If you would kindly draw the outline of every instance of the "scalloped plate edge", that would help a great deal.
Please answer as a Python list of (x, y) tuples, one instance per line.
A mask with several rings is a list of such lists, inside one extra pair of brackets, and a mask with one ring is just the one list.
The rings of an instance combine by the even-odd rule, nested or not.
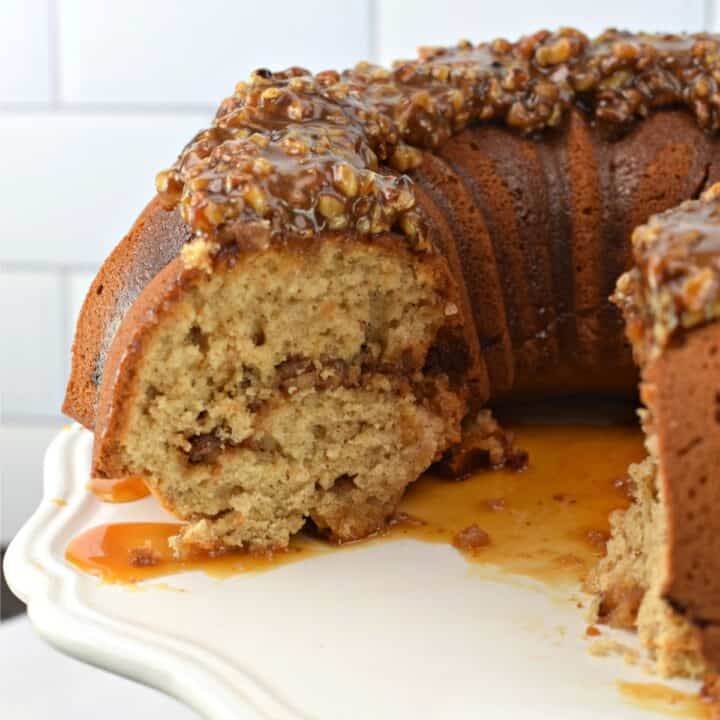
[[(252, 709), (264, 717), (280, 720), (304, 720), (307, 716), (289, 705), (250, 672), (241, 670), (217, 655), (193, 643), (166, 636), (111, 618), (84, 604), (78, 589), (78, 574), (54, 553), (53, 549), (63, 528), (85, 508), (89, 499), (77, 471), (81, 461), (90, 451), (93, 435), (75, 423), (57, 434), (47, 449), (44, 460), (43, 497), (39, 506), (10, 543), (4, 561), (4, 571), (11, 590), (26, 603), (30, 620), (41, 637), (61, 651), (83, 661), (156, 688), (176, 698), (211, 720), (237, 720), (241, 707)], [(70, 513), (60, 514), (56, 498), (66, 499)]]

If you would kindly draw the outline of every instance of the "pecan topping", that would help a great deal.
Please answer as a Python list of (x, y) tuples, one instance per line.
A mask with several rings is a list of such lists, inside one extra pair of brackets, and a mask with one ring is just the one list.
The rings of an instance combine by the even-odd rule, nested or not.
[[(556, 32), (541, 31), (512, 43), (502, 39), (476, 45), (465, 41), (452, 48), (422, 48), (418, 59), (396, 63), (390, 70), (363, 61), (345, 72), (327, 71), (315, 75), (297, 66), (280, 72), (258, 69), (221, 104), (211, 127), (198, 133), (171, 168), (157, 175), (157, 190), (168, 206), (179, 204), (182, 217), (213, 254), (226, 243), (260, 248), (280, 237), (310, 238), (323, 229), (369, 236), (391, 231), (403, 234), (414, 251), (431, 251), (426, 220), (417, 207), (412, 180), (406, 174), (423, 163), (423, 151), (439, 147), (452, 135), (477, 122), (502, 122), (526, 134), (559, 125), (572, 106), (582, 107), (599, 122), (622, 127), (660, 107), (684, 106), (694, 113), (700, 126), (712, 132), (720, 128), (720, 38), (715, 35), (651, 35), (609, 30), (593, 40), (575, 29), (563, 28)], [(195, 258), (195, 266), (207, 268), (208, 264)]]
[(652, 217), (647, 224), (637, 228), (633, 235), (634, 268), (619, 278), (614, 301), (624, 312), (628, 335), (640, 356), (652, 356), (658, 353), (680, 332), (720, 317), (720, 182), (704, 193), (699, 200), (690, 200), (673, 209)]

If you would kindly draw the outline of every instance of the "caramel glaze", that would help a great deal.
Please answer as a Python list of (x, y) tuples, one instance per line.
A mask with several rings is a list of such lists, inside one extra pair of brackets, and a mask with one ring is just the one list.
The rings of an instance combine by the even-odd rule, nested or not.
[(633, 683), (620, 681), (616, 684), (621, 695), (635, 705), (647, 711), (658, 712), (671, 717), (694, 718), (700, 720), (717, 720), (720, 716), (720, 707), (717, 703), (696, 694), (686, 693), (659, 683)]
[(314, 75), (297, 66), (278, 73), (259, 68), (222, 103), (210, 128), (202, 131), (185, 147), (174, 167), (158, 175), (157, 188), (168, 207), (179, 206), (182, 217), (197, 236), (218, 244), (265, 246), (270, 240), (291, 235), (310, 238), (323, 230), (341, 230), (365, 237), (394, 230), (404, 235), (413, 249), (429, 250), (427, 219), (417, 210), (412, 181), (402, 174), (423, 164), (420, 149), (436, 150), (472, 124), (495, 122), (528, 134), (559, 126), (572, 108), (582, 108), (592, 120), (617, 132), (657, 108), (688, 107), (701, 127), (714, 132), (720, 125), (717, 101), (718, 36), (633, 34), (609, 30), (593, 40), (571, 27), (554, 32), (541, 31), (512, 43), (502, 38), (475, 46), (466, 41), (453, 48), (424, 48), (417, 60), (399, 62), (390, 70), (365, 62), (341, 73), (331, 70)]
[(260, 571), (305, 558), (323, 551), (326, 547), (316, 540), (302, 536), (294, 538), (288, 551), (265, 555), (253, 555), (234, 551), (212, 555), (199, 554), (179, 559), (173, 554), (168, 540), (177, 534), (181, 524), (175, 523), (138, 522), (106, 524), (91, 528), (72, 540), (66, 550), (66, 559), (80, 569), (110, 583), (131, 584), (155, 578), (193, 570), (200, 570), (213, 577), (222, 578), (250, 571)]
[(611, 427), (549, 425), (515, 427), (518, 445), (529, 452), (528, 468), (520, 472), (504, 469), (483, 473), (466, 482), (443, 481), (426, 475), (411, 486), (401, 505), (400, 521), (391, 530), (390, 536), (410, 537), (426, 542), (454, 544), (469, 560), (498, 566), (506, 571), (551, 583), (571, 584), (581, 582), (603, 553), (609, 533), (608, 517), (611, 511), (627, 506), (629, 502), (623, 482), (628, 464), (640, 460), (644, 454), (640, 431), (635, 426)]
[(149, 495), (150, 491), (142, 478), (137, 476), (128, 476), (130, 477), (111, 478), (93, 477), (88, 484), (88, 489), (97, 497), (104, 502), (113, 503), (123, 503), (135, 501), (143, 498)]
[(633, 268), (620, 277), (614, 299), (625, 315), (628, 336), (632, 340), (638, 359), (652, 359), (681, 332), (716, 319), (720, 316), (720, 183), (716, 183), (697, 200), (689, 200), (674, 208), (650, 218), (647, 224), (637, 227), (633, 234)]
[[(382, 536), (352, 544), (355, 548), (366, 543), (407, 539), (454, 545), (469, 561), (497, 566), (510, 573), (531, 577), (547, 583), (574, 584), (581, 582), (603, 552), (609, 529), (608, 513), (628, 504), (622, 481), (628, 464), (643, 458), (641, 432), (635, 425), (604, 427), (581, 425), (515, 426), (518, 444), (530, 452), (531, 462), (525, 471), (498, 470), (481, 472), (466, 481), (451, 481), (426, 474), (411, 487), (394, 522)], [(129, 523), (98, 526), (76, 537), (67, 548), (66, 557), (72, 564), (109, 582), (131, 583), (188, 570), (200, 570), (221, 577), (249, 571), (260, 571), (330, 551), (334, 546), (303, 534), (292, 539), (290, 550), (265, 557), (234, 552), (212, 557), (174, 558), (167, 541), (178, 531), (177, 523)]]

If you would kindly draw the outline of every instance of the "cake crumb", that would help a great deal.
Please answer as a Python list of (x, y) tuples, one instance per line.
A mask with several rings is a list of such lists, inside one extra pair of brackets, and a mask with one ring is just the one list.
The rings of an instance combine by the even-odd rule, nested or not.
[(424, 526), (428, 523), (422, 519), (403, 511), (398, 511), (392, 516), (388, 522), (389, 526), (403, 525), (407, 526), (416, 527)]
[(638, 663), (640, 655), (636, 649), (610, 638), (600, 638), (591, 643), (588, 650), (591, 655), (597, 657), (606, 657), (610, 655), (621, 655), (624, 661), (628, 664), (634, 665)]
[(485, 503), (489, 510), (496, 512), (504, 511), (506, 507), (506, 503), (504, 498), (489, 498)]
[(435, 467), (439, 472), (454, 479), (461, 480), (482, 469), (489, 468), (507, 468), (518, 471), (525, 469), (529, 460), (527, 452), (515, 446), (513, 434), (502, 429), (489, 410), (484, 409), (479, 412), (471, 423), (464, 428), (462, 441), (447, 452), (445, 456)]
[(159, 556), (149, 547), (138, 547), (129, 550), (129, 564), (133, 567), (152, 567), (157, 565), (161, 562)]
[(586, 538), (591, 545), (599, 550), (604, 551), (611, 534), (604, 530), (591, 529), (586, 532)]
[(490, 545), (491, 541), (489, 534), (474, 523), (463, 529), (456, 534), (453, 539), (453, 545), (457, 548), (463, 550), (473, 550)]
[(181, 251), (181, 255), (185, 268), (190, 269), (198, 269), (209, 273), (212, 268), (211, 258), (217, 248), (217, 244), (200, 238), (197, 238), (182, 247)]
[(708, 717), (712, 720), (718, 720), (720, 717), (720, 675), (713, 673), (707, 673), (703, 679), (703, 684), (699, 692), (699, 697), (702, 702), (705, 703), (709, 712)]

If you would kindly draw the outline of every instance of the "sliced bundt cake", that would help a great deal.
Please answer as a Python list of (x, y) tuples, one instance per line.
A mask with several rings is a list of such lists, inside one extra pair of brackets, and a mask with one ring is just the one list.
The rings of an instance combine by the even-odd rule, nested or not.
[[(520, 39), (421, 51), (421, 58), (386, 69), (364, 63), (344, 73), (258, 70), (222, 104), (211, 127), (195, 136), (171, 169), (158, 175), (158, 194), (102, 268), (90, 290), (79, 320), (64, 411), (95, 431), (94, 472), (100, 476), (141, 475), (164, 504), (186, 523), (175, 547), (280, 549), (307, 522), (340, 539), (360, 538), (384, 526), (409, 482), (455, 447), (482, 404), (581, 392), (632, 395), (636, 376), (620, 315), (609, 299), (619, 275), (632, 266), (630, 232), (653, 215), (697, 196), (719, 178), (718, 37), (638, 35), (609, 31), (595, 40), (567, 28)], [(713, 442), (703, 441), (706, 423), (716, 424), (714, 324), (703, 324), (716, 275), (676, 257), (690, 247), (674, 226), (651, 244), (643, 239), (667, 223), (662, 218), (637, 233), (636, 269), (619, 287), (634, 349), (642, 367), (652, 459), (636, 470), (637, 504), (616, 522), (608, 560), (598, 575), (605, 616), (631, 601), (654, 617), (653, 597), (690, 633), (687, 660), (720, 664), (720, 645), (715, 636), (720, 606), (715, 569)], [(682, 398), (687, 428), (674, 425)]]

